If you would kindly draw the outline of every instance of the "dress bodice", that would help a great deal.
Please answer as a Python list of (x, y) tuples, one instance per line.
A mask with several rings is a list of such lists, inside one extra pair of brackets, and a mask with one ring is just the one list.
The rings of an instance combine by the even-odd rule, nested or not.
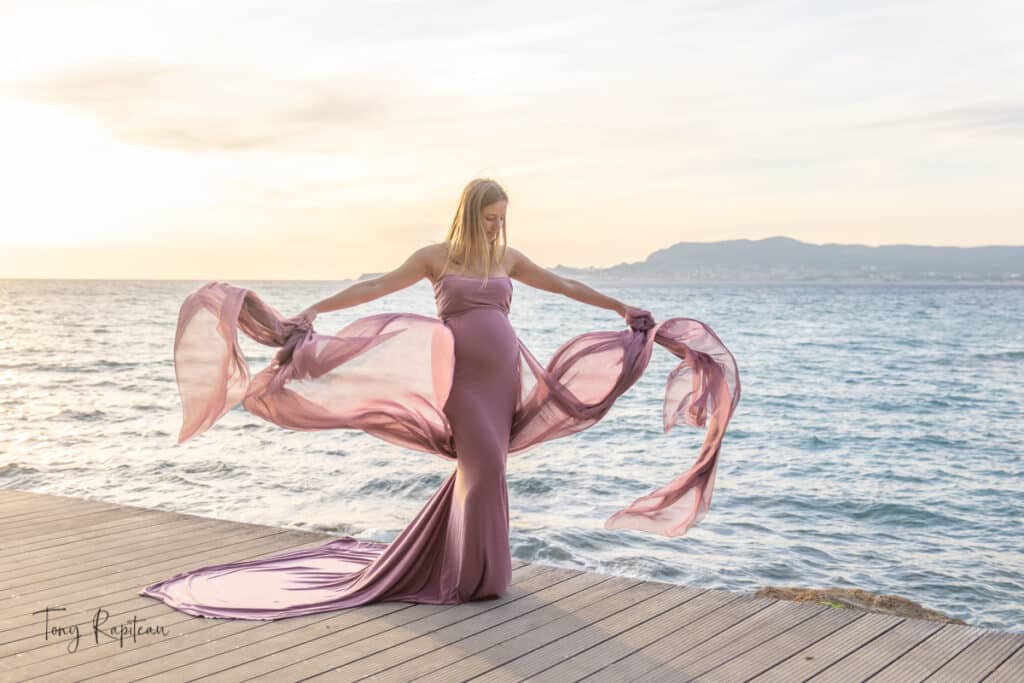
[(499, 309), (507, 315), (510, 310), (511, 299), (513, 287), (511, 278), (507, 276), (490, 276), (485, 283), (483, 277), (446, 274), (433, 284), (438, 317), (443, 320), (476, 308), (487, 307)]

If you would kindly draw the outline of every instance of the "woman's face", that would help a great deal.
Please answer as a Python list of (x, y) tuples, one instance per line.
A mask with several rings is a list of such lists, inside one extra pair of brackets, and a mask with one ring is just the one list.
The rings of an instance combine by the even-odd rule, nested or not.
[(500, 200), (483, 208), (481, 214), (481, 222), (488, 237), (489, 243), (494, 243), (497, 239), (501, 231), (505, 224), (507, 207), (508, 202), (505, 200)]

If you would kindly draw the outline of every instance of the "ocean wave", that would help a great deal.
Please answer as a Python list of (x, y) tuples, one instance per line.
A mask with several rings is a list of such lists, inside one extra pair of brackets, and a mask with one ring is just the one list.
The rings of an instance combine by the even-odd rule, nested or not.
[(10, 477), (40, 473), (40, 470), (28, 464), (16, 461), (0, 464), (0, 477)]
[(372, 477), (363, 482), (354, 493), (359, 496), (369, 496), (376, 497), (384, 495), (422, 496), (430, 494), (440, 486), (446, 475), (432, 473), (408, 477), (399, 476), (379, 477)]
[(1018, 351), (1008, 351), (988, 353), (976, 353), (971, 355), (972, 358), (987, 361), (997, 361), (1008, 360), (1013, 361), (1020, 360), (1024, 360), (1024, 350), (1020, 350)]
[(554, 490), (550, 479), (530, 476), (522, 477), (508, 476), (508, 486), (512, 494), (518, 496), (538, 496), (550, 493)]
[(108, 413), (100, 409), (92, 410), (78, 410), (66, 408), (53, 415), (48, 419), (54, 419), (74, 421), (95, 422), (108, 417)]

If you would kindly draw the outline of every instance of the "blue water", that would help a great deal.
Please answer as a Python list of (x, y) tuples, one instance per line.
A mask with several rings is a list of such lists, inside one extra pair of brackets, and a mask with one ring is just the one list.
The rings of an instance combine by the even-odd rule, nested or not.
[[(690, 316), (708, 323), (731, 349), (740, 366), (744, 394), (724, 440), (711, 511), (687, 536), (673, 539), (601, 528), (608, 515), (690, 467), (704, 433), (683, 425), (661, 434), (661, 400), (675, 357), (656, 345), (648, 371), (594, 428), (510, 457), (508, 473), (514, 558), (554, 565), (743, 592), (765, 585), (855, 587), (903, 596), (977, 626), (1024, 632), (1024, 288), (956, 285), (688, 285), (597, 288), (661, 318)], [(180, 414), (171, 353), (179, 304), (200, 282), (56, 281), (0, 281), (0, 486), (215, 517), (390, 541), (411, 520), (454, 466), (436, 456), (399, 448), (357, 431), (293, 432), (262, 422), (238, 407), (200, 437), (176, 446)], [(515, 283), (511, 319), (520, 336), (542, 362), (576, 333), (623, 327), (616, 314)], [(430, 285), (426, 282), (357, 308), (321, 315), (317, 330), (334, 333), (357, 317), (390, 310), (436, 315)], [(287, 316), (343, 287), (338, 283), (232, 281), (253, 290)], [(241, 344), (254, 371), (266, 366), (275, 351), (242, 337)]]

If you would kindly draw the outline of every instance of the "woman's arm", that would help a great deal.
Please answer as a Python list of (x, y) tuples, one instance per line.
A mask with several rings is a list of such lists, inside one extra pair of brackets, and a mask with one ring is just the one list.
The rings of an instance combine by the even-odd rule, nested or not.
[(589, 305), (612, 310), (625, 318), (631, 307), (618, 300), (600, 293), (582, 282), (560, 276), (536, 264), (518, 250), (509, 247), (508, 250), (513, 253), (514, 258), (509, 275), (529, 286), (551, 292), (560, 294)]
[(365, 303), (410, 286), (429, 274), (429, 254), (430, 246), (418, 250), (408, 257), (404, 263), (393, 271), (380, 276), (355, 283), (335, 294), (312, 305), (300, 314), (311, 321), (318, 314), (355, 306)]

